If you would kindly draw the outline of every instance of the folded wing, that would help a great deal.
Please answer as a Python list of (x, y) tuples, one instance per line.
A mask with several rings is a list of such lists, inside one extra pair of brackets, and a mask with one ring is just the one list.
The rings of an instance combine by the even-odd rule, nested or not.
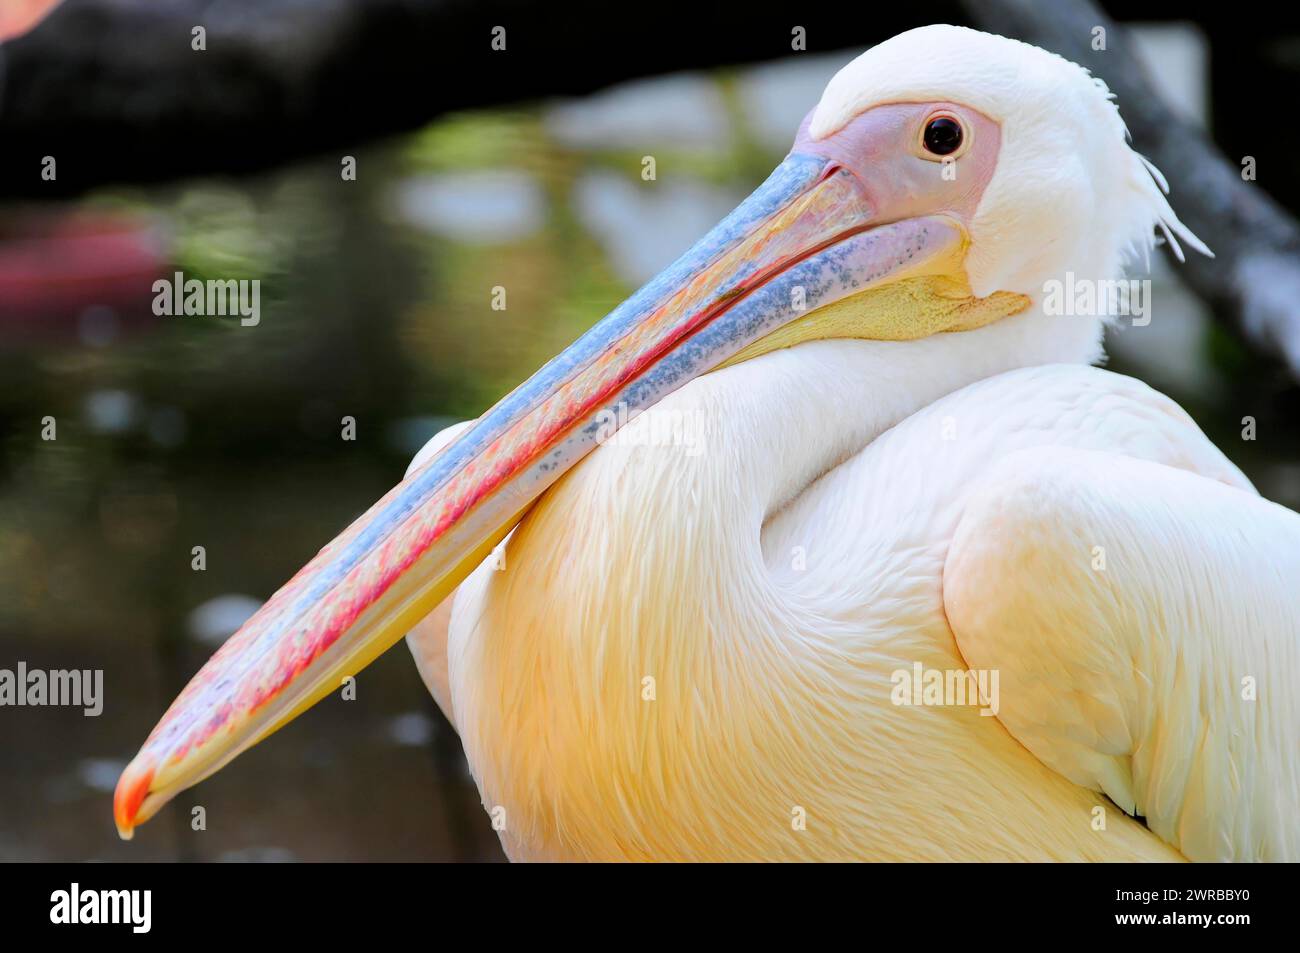
[(944, 570), (944, 605), (960, 649), (971, 668), (1000, 670), (1000, 718), (1011, 733), (1043, 762), (1079, 785), (1105, 792), (1123, 810), (1143, 816), (1152, 830), (1192, 860), (1300, 860), (1300, 707), (1295, 694), (1300, 678), (1300, 516), (1249, 492), (1183, 469), (1098, 450), (1053, 447), (1024, 450), (1007, 456), (988, 472), (964, 509)]

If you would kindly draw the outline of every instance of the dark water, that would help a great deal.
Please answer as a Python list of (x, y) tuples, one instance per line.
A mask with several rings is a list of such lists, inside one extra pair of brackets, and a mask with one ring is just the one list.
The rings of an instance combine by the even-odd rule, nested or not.
[[(104, 275), (86, 274), (75, 305), (33, 318), (0, 300), (0, 667), (103, 669), (105, 701), (99, 718), (60, 708), (0, 709), (0, 860), (97, 859), (498, 859), (501, 855), (454, 735), (426, 694), (403, 645), (360, 675), (356, 701), (331, 698), (166, 809), (127, 845), (117, 839), (111, 817), (111, 786), (163, 710), (229, 629), (401, 476), (413, 451), (446, 423), (476, 415), (617, 303), (637, 280), (668, 260), (760, 179), (782, 150), (760, 134), (771, 113), (754, 105), (763, 76), (747, 85), (726, 76), (716, 83), (717, 107), (732, 131), (721, 146), (704, 146), (671, 97), (698, 104), (700, 78), (622, 101), (618, 118), (646, 102), (649, 128), (669, 115), (678, 126), (653, 135), (660, 179), (645, 183), (638, 132), (608, 128), (609, 114), (528, 109), (458, 117), (359, 154), (357, 181), (342, 181), (338, 157), (326, 157), (250, 181), (207, 181), (93, 195), (74, 208), (0, 209), (0, 248), (20, 242), (71, 212), (107, 215), (158, 253), (159, 274), (260, 279), (261, 322), (244, 328), (236, 318), (153, 316), (149, 293), (104, 291)], [(1185, 301), (1158, 315), (1163, 336), (1130, 337), (1112, 367), (1152, 381), (1184, 402), (1215, 440), (1276, 500), (1300, 507), (1296, 389), (1281, 371), (1250, 355)], [(1257, 419), (1258, 439), (1241, 440), (1243, 416)], [(206, 811), (206, 831), (190, 829), (195, 805)], [(508, 289), (505, 311), (490, 307), (497, 286)], [(356, 440), (341, 439), (344, 416), (356, 421)], [(206, 570), (192, 569), (194, 546), (205, 547)], [(816, 89), (834, 64), (822, 64), (807, 85)], [(42, 440), (45, 417), (55, 419), (57, 439)], [(45, 263), (62, 254), (55, 243), (36, 256)]]

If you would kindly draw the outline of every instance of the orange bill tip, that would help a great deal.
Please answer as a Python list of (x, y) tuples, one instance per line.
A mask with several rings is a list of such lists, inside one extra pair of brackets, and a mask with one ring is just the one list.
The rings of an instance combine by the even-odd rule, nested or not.
[(114, 797), (114, 817), (119, 836), (124, 840), (132, 839), (134, 830), (141, 805), (148, 793), (150, 785), (154, 777), (153, 767), (137, 768), (133, 761), (119, 778)]

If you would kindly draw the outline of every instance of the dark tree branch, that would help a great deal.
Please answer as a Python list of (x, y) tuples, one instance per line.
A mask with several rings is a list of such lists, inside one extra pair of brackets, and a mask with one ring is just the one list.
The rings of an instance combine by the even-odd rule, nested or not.
[[(420, 127), (446, 111), (583, 93), (639, 76), (790, 56), (792, 25), (804, 25), (810, 52), (867, 46), (905, 29), (956, 15), (955, 0), (937, 0), (924, 10), (880, 11), (850, 19), (802, 9), (766, 14), (691, 0), (657, 0), (646, 7), (595, 0), (564, 4), (498, 0), (68, 0), (35, 30), (0, 49), (0, 197), (45, 198), (119, 181), (156, 181), (192, 174), (258, 171), (311, 154), (342, 154), (371, 139)], [(52, 184), (39, 178), (41, 156), (58, 158), (58, 180)], [(191, 49), (191, 30), (198, 24), (206, 29), (206, 51)], [(493, 26), (506, 27), (506, 51), (491, 49)]]
[[(1066, 0), (1048, 5), (1027, 0), (963, 0), (970, 18), (979, 28), (1021, 39), (1059, 54), (1083, 66), (1104, 80), (1115, 95), (1132, 135), (1134, 147), (1157, 165), (1171, 182), (1171, 201), (1182, 221), (1211, 246), (1216, 258), (1195, 260), (1178, 270), (1181, 277), (1262, 352), (1282, 357), (1294, 377), (1300, 380), (1300, 225), (1257, 184), (1242, 180), (1241, 167), (1223, 156), (1203, 132), (1174, 113), (1157, 94), (1126, 33), (1089, 0)], [(1093, 51), (1093, 29), (1099, 25), (1106, 29), (1106, 50)]]

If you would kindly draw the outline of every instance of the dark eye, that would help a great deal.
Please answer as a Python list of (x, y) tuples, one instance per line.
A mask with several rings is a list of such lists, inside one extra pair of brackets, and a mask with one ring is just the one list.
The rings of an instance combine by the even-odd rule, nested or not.
[(926, 150), (938, 156), (950, 155), (959, 149), (963, 140), (963, 130), (961, 125), (956, 119), (946, 116), (940, 116), (930, 120), (925, 128), (923, 139)]

